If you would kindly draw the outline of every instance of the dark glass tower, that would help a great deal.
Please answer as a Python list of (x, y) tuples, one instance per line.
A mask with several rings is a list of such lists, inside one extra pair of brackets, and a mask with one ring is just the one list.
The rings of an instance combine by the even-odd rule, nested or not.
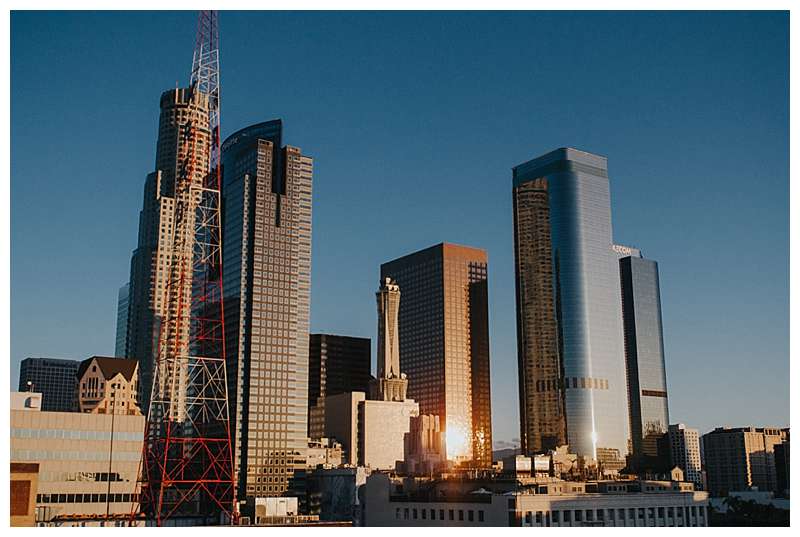
[(250, 126), (231, 135), (222, 145), (223, 203), (223, 278), (227, 365), (234, 446), (234, 466), (238, 481), (238, 499), (303, 494), (307, 437), (309, 362), (309, 316), (312, 208), (312, 159), (293, 146), (281, 146), (282, 121), (274, 120)]
[(669, 421), (659, 284), (658, 266), (655, 261), (642, 258), (637, 250), (615, 245), (615, 250), (619, 255), (631, 254), (620, 259), (620, 272), (626, 365), (628, 382), (628, 395), (632, 452), (634, 456), (658, 456), (658, 440), (667, 432)]
[(367, 392), (369, 388), (371, 365), (371, 342), (369, 338), (364, 338), (326, 334), (311, 334), (309, 356), (309, 391), (308, 404), (309, 412), (313, 406), (322, 407), (321, 412), (322, 419), (324, 419), (324, 397), (349, 392)]
[(619, 294), (619, 271), (617, 259), (612, 253), (612, 232), (607, 158), (570, 148), (562, 148), (513, 168), (513, 192), (517, 297), (517, 320), (521, 431), (522, 449), (527, 453), (535, 453), (564, 443), (565, 436), (572, 452), (596, 458), (600, 452), (606, 460), (612, 454), (621, 459), (628, 452), (628, 412), (622, 322)]
[(492, 451), (488, 318), (487, 258), (485, 250), (443, 243), (381, 265), (381, 280), (388, 278), (395, 280), (402, 294), (399, 311), (399, 337), (400, 369), (409, 377), (408, 397), (418, 402), (421, 414), (439, 415), (445, 432), (448, 459), (472, 463), (480, 468), (492, 465)]
[(27, 358), (21, 361), (18, 390), (22, 392), (27, 391), (42, 393), (42, 410), (46, 411), (67, 412), (78, 412), (78, 384), (77, 373), (80, 361), (48, 358)]

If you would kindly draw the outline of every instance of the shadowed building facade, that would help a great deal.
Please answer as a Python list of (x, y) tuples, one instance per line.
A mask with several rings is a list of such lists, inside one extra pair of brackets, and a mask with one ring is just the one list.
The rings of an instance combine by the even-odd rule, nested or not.
[(67, 412), (78, 412), (78, 379), (77, 375), (80, 362), (75, 360), (71, 360), (47, 358), (34, 358), (30, 357), (23, 360), (20, 364), (20, 369), (18, 389), (21, 392), (33, 391), (43, 394), (43, 401), (42, 410), (46, 411)]
[(223, 203), (223, 278), (228, 387), (231, 412), (235, 475), (238, 481), (237, 498), (291, 495), (302, 495), (307, 441), (309, 362), (309, 321), (312, 203), (312, 159), (293, 146), (281, 146), (282, 125), (280, 119), (250, 126), (231, 135), (222, 145)]
[[(309, 395), (308, 399), (309, 415), (309, 438), (320, 438), (324, 436), (325, 402), (326, 397), (347, 392), (367, 392), (369, 388), (371, 364), (371, 339), (365, 338), (325, 334), (311, 334), (309, 349)], [(314, 428), (314, 420), (318, 422)]]
[(402, 293), (399, 310), (399, 349), (401, 370), (408, 375), (408, 397), (418, 402), (420, 414), (439, 415), (445, 435), (448, 459), (469, 462), (481, 467), (492, 466), (491, 410), (489, 376), (487, 258), (485, 250), (443, 243), (381, 265), (381, 279), (390, 278), (396, 282)]
[(536, 453), (567, 442), (574, 453), (591, 457), (616, 452), (621, 459), (628, 451), (628, 413), (618, 261), (612, 250), (610, 195), (606, 158), (570, 148), (561, 148), (513, 168), (513, 194), (517, 296), (518, 355), (522, 449), (524, 453)]

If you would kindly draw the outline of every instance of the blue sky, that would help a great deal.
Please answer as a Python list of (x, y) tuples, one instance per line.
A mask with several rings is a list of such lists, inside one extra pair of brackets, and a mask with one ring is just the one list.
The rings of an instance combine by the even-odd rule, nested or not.
[[(249, 124), (278, 117), (285, 121), (285, 141), (315, 158), (312, 296), (312, 330), (376, 338), (375, 294), (380, 263), (445, 240), (487, 249), (489, 255), (492, 391), (495, 440), (518, 438), (511, 167), (554, 148), (567, 145), (608, 156), (615, 241), (640, 247), (646, 256), (659, 261), (671, 422), (681, 421), (706, 431), (718, 425), (789, 425), (788, 15), (783, 13), (290, 13), (224, 13), (220, 13), (223, 136)], [(11, 384), (16, 386), (19, 360), (31, 355), (80, 359), (114, 352), (117, 288), (127, 280), (146, 174), (153, 171), (160, 91), (187, 82), (197, 19), (194, 12), (80, 13), (15, 12), (11, 19)]]

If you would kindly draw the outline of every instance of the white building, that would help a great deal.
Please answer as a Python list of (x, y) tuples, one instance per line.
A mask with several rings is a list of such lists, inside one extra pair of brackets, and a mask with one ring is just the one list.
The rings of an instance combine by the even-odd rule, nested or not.
[(671, 465), (677, 466), (683, 470), (686, 480), (695, 484), (697, 488), (703, 488), (699, 433), (697, 429), (689, 428), (682, 424), (677, 424), (669, 425), (668, 431), (671, 459)]
[(366, 526), (389, 526), (432, 527), (465, 526), (490, 527), (504, 526), (555, 527), (615, 526), (645, 527), (708, 526), (708, 493), (694, 491), (690, 482), (677, 486), (668, 482), (623, 482), (619, 486), (612, 482), (590, 483), (561, 481), (553, 479), (530, 487), (519, 487), (515, 481), (505, 481), (507, 490), (497, 486), (501, 482), (481, 481), (458, 481), (456, 488), (440, 482), (433, 486), (410, 489), (408, 480), (401, 484), (393, 481), (385, 474), (370, 475), (365, 486), (362, 524)]

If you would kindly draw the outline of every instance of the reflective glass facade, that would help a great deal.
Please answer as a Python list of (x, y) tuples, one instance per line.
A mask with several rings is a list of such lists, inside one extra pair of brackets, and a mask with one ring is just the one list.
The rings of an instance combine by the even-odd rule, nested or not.
[(116, 329), (115, 352), (115, 357), (126, 357), (126, 349), (128, 325), (128, 317), (129, 295), (130, 285), (127, 283), (119, 289), (118, 296), (117, 322)]
[(381, 265), (381, 279), (388, 277), (396, 280), (402, 294), (399, 316), (400, 368), (409, 377), (408, 397), (418, 402), (421, 414), (440, 415), (445, 433), (448, 458), (472, 462), (478, 466), (491, 466), (491, 410), (489, 376), (488, 304), (487, 281), (487, 256), (484, 250), (443, 243)]
[[(20, 369), (18, 390), (21, 392), (34, 391), (42, 394), (42, 411), (74, 412), (78, 412), (78, 383), (77, 374), (80, 361), (45, 358), (25, 358), (20, 365)], [(32, 382), (31, 387), (26, 383)]]
[[(526, 451), (533, 451), (537, 443), (525, 438), (536, 433), (534, 412), (544, 417), (548, 434), (556, 438), (560, 428), (555, 392), (562, 394), (568, 444), (572, 452), (595, 457), (599, 448), (617, 450), (622, 458), (628, 451), (628, 411), (617, 257), (613, 254), (609, 183), (606, 158), (569, 148), (562, 148), (513, 168), (513, 192), (515, 212), (516, 262), (518, 293), (517, 303), (522, 436)], [(556, 379), (553, 351), (554, 332), (560, 379)], [(535, 189), (546, 192), (546, 212), (542, 196), (532, 195)], [(548, 246), (550, 250), (550, 268), (546, 264)], [(552, 296), (548, 296), (547, 288), (552, 287)]]
[(303, 494), (307, 442), (309, 319), (311, 245), (312, 161), (297, 148), (281, 145), (281, 122), (276, 120), (247, 127), (231, 135), (222, 145), (223, 188), (223, 275), (226, 347), (230, 405), (235, 426), (233, 431), (235, 471), (238, 477), (238, 498)]
[(658, 267), (657, 262), (636, 256), (628, 256), (619, 259), (620, 271), (626, 364), (628, 380), (631, 440), (633, 454), (654, 456), (658, 455), (657, 440), (667, 431), (669, 424), (667, 391), (662, 328)]

